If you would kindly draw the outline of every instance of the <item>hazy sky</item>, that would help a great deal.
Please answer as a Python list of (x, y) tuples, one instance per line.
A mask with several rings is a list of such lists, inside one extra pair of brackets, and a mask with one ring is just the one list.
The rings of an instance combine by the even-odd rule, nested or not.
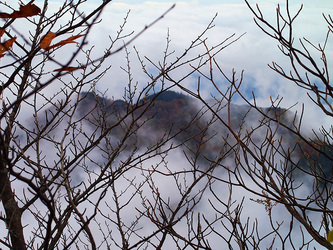
[[(135, 61), (134, 51), (130, 49), (135, 45), (140, 51), (140, 53), (156, 60), (162, 59), (162, 53), (164, 48), (167, 31), (169, 28), (172, 47), (180, 54), (183, 50), (204, 28), (218, 12), (215, 22), (215, 28), (207, 34), (208, 39), (207, 43), (210, 47), (223, 40), (234, 33), (240, 35), (247, 32), (239, 41), (223, 51), (216, 58), (226, 71), (230, 73), (233, 68), (239, 72), (244, 69), (245, 73), (244, 87), (254, 90), (262, 105), (268, 104), (270, 96), (284, 96), (283, 105), (288, 106), (298, 101), (305, 102), (308, 107), (312, 108), (305, 91), (301, 91), (291, 83), (286, 81), (278, 76), (267, 67), (267, 63), (277, 61), (288, 67), (287, 61), (280, 54), (275, 42), (262, 33), (254, 23), (252, 14), (242, 0), (197, 0), (171, 1), (115, 0), (103, 13), (103, 22), (96, 27), (95, 32), (96, 41), (89, 41), (102, 47), (108, 35), (114, 35), (126, 12), (130, 9), (131, 11), (126, 28), (129, 31), (133, 30), (137, 32), (160, 15), (175, 2), (177, 6), (162, 20), (156, 24), (141, 37), (132, 44), (129, 48)], [(306, 0), (301, 14), (295, 25), (295, 37), (307, 37), (316, 44), (323, 41), (327, 32), (322, 13), (329, 14), (333, 7), (332, 1), (314, 1)], [(99, 84), (100, 89), (108, 88), (112, 94), (116, 97), (123, 93), (122, 77), (118, 75), (119, 71), (118, 65), (110, 75), (113, 80)], [(284, 8), (286, 1), (268, 0), (257, 0), (249, 3), (258, 3), (266, 17), (274, 22), (276, 8), (278, 3)], [(300, 6), (299, 1), (290, 1), (291, 9), (294, 14)], [(111, 61), (125, 65), (126, 62), (122, 59), (123, 55), (116, 55)], [(328, 59), (333, 56), (332, 46), (328, 46)], [(313, 120), (310, 116), (314, 112), (309, 112), (309, 121)], [(132, 71), (140, 70), (134, 67)], [(140, 77), (139, 82), (145, 80)]]
[[(267, 67), (267, 63), (278, 61), (288, 69), (287, 61), (281, 56), (275, 42), (262, 33), (260, 29), (254, 24), (252, 14), (242, 0), (203, 0), (189, 1), (177, 1), (175, 9), (173, 10), (138, 39), (129, 47), (131, 62), (135, 65), (136, 56), (131, 46), (135, 45), (142, 55), (145, 55), (157, 62), (163, 59), (163, 52), (166, 43), (165, 38), (169, 28), (172, 49), (175, 49), (177, 54), (181, 54), (190, 43), (206, 26), (214, 16), (218, 12), (214, 27), (207, 35), (207, 43), (209, 47), (220, 42), (234, 33), (238, 35), (246, 33), (240, 40), (220, 53), (216, 58), (227, 74), (234, 68), (238, 72), (245, 70), (244, 88), (254, 90), (260, 105), (268, 105), (271, 95), (274, 99), (276, 96), (285, 97), (282, 106), (287, 107), (296, 103), (305, 103), (306, 112), (303, 123), (306, 127), (310, 125), (318, 128), (321, 124), (331, 125), (332, 121), (315, 108), (308, 98), (306, 92), (278, 76)], [(103, 12), (103, 21), (95, 30), (96, 40), (91, 42), (102, 47), (107, 38), (108, 34), (114, 35), (126, 12), (131, 9), (127, 27), (128, 31), (134, 30), (138, 31), (151, 22), (171, 6), (175, 2), (169, 1), (116, 0)], [(324, 41), (327, 32), (325, 23), (322, 17), (322, 12), (329, 14), (333, 8), (333, 1), (325, 0), (316, 1), (310, 0), (300, 1), (290, 0), (292, 12), (296, 12), (300, 5), (299, 1), (304, 3), (304, 8), (296, 24), (296, 38), (305, 36), (315, 44)], [(118, 99), (124, 92), (124, 83), (127, 79), (125, 74), (116, 65), (126, 66), (123, 52), (109, 59), (109, 62), (115, 66), (98, 86), (101, 91), (108, 89), (108, 96), (113, 95)], [(264, 15), (270, 20), (274, 21), (276, 7), (279, 2), (284, 7), (284, 1), (270, 0), (257, 0), (250, 3), (258, 2), (262, 9)], [(132, 70), (134, 79), (142, 85), (148, 80), (139, 76), (140, 68), (133, 66)], [(251, 209), (245, 209), (252, 218), (261, 216), (264, 212), (251, 204)], [(333, 57), (332, 48), (330, 44), (327, 48), (328, 60)], [(290, 217), (281, 214), (278, 209), (277, 215), (278, 219)], [(245, 193), (241, 190), (235, 196), (242, 197)], [(181, 156), (176, 156), (177, 164), (180, 164)], [(195, 81), (194, 77), (191, 82), (184, 82), (190, 86)], [(205, 85), (201, 87), (209, 90), (210, 86)], [(265, 230), (266, 223), (260, 229)], [(300, 109), (301, 105), (297, 105), (296, 109)]]
[[(246, 33), (241, 39), (217, 55), (216, 59), (226, 73), (230, 75), (233, 68), (238, 72), (244, 71), (245, 76), (243, 85), (244, 91), (254, 91), (259, 104), (264, 106), (269, 105), (269, 97), (284, 96), (283, 106), (287, 107), (297, 102), (304, 103), (309, 111), (305, 117), (312, 125), (317, 120), (319, 125), (323, 123), (332, 124), (331, 120), (323, 119), (324, 115), (319, 112), (314, 112), (314, 108), (309, 100), (305, 91), (301, 90), (293, 84), (283, 79), (267, 67), (268, 62), (278, 61), (288, 72), (288, 61), (282, 56), (277, 47), (277, 43), (264, 34), (253, 22), (253, 16), (243, 0), (190, 0), (176, 1), (162, 0), (156, 1), (134, 0), (115, 0), (102, 12), (102, 22), (95, 26), (88, 39), (88, 47), (95, 46), (92, 54), (98, 57), (109, 44), (109, 36), (114, 37), (127, 12), (131, 10), (124, 32), (138, 32), (146, 25), (153, 21), (175, 3), (175, 8), (128, 47), (132, 67), (133, 79), (139, 83), (139, 88), (146, 84), (148, 79), (144, 77), (133, 48), (134, 44), (139, 51), (141, 56), (146, 56), (157, 62), (162, 60), (166, 42), (166, 35), (169, 29), (171, 41), (170, 48), (176, 50), (175, 55), (181, 55), (184, 50), (205, 28), (217, 12), (218, 14), (214, 22), (215, 26), (206, 36), (208, 47), (217, 44), (233, 34), (239, 36)], [(322, 43), (326, 37), (327, 27), (321, 13), (329, 14), (333, 8), (333, 1), (325, 0), (306, 0), (300, 1), (290, 0), (291, 12), (295, 13), (300, 6), (301, 1), (304, 5), (303, 10), (295, 23), (295, 31), (296, 43), (298, 38), (306, 37), (315, 44)], [(103, 92), (108, 90), (107, 95), (121, 98), (128, 79), (124, 71), (120, 70), (120, 66), (126, 67), (126, 63), (124, 51), (108, 59), (106, 64), (114, 66), (102, 81), (98, 83), (97, 88)], [(251, 4), (258, 3), (265, 17), (274, 22), (276, 16), (275, 11), (278, 4), (285, 10), (285, 0), (250, 0)], [(85, 6), (90, 9), (94, 8), (102, 0), (88, 0)], [(50, 1), (49, 11), (56, 10), (62, 1)], [(330, 41), (327, 47), (327, 59), (333, 58), (333, 47)], [(194, 85), (196, 80), (194, 77), (183, 82), (189, 86)], [(203, 87), (207, 95), (211, 89), (211, 86), (205, 84)], [(320, 54), (315, 54), (316, 58), (320, 58)], [(117, 46), (121, 46), (123, 41), (120, 41)], [(313, 115), (320, 115), (319, 119)], [(201, 53), (205, 50), (202, 46)]]
[[(263, 34), (258, 27), (254, 24), (252, 14), (242, 0), (197, 0), (171, 1), (165, 0), (155, 1), (133, 0), (115, 0), (104, 11), (102, 15), (102, 21), (96, 25), (88, 38), (88, 47), (95, 46), (92, 53), (96, 57), (102, 54), (109, 42), (109, 36), (114, 37), (127, 12), (131, 10), (124, 32), (140, 31), (143, 27), (156, 19), (176, 1), (176, 7), (164, 19), (157, 23), (132, 44), (128, 47), (131, 62), (134, 81), (139, 83), (139, 90), (148, 80), (141, 73), (133, 47), (134, 44), (142, 56), (147, 56), (157, 62), (163, 59), (163, 52), (166, 42), (166, 35), (169, 29), (171, 41), (170, 48), (175, 50), (177, 55), (182, 54), (184, 50), (199, 33), (203, 31), (212, 18), (218, 13), (215, 22), (215, 28), (208, 33), (207, 45), (212, 46), (222, 41), (234, 33), (238, 36), (246, 33), (239, 41), (222, 51), (216, 58), (227, 74), (234, 68), (237, 72), (245, 71), (244, 89), (254, 90), (260, 105), (269, 105), (269, 97), (284, 96), (282, 106), (287, 107), (297, 102), (306, 103), (305, 125), (310, 124), (317, 127), (322, 124), (329, 125), (333, 122), (321, 113), (317, 112), (307, 97), (306, 92), (301, 90), (293, 84), (278, 76), (268, 68), (267, 64), (274, 60), (278, 61), (288, 69), (287, 61), (280, 55), (275, 42)], [(326, 26), (321, 14), (322, 12), (329, 14), (333, 8), (333, 0), (303, 0), (304, 8), (296, 24), (296, 35), (300, 37), (304, 36), (316, 44), (323, 41), (326, 35)], [(124, 51), (111, 57), (106, 61), (106, 65), (113, 65), (111, 69), (103, 79), (97, 84), (97, 89), (102, 92), (109, 90), (106, 94), (110, 97), (121, 98), (124, 93), (124, 88), (128, 80), (127, 76), (119, 67), (126, 67), (126, 63)], [(274, 20), (276, 7), (279, 2), (284, 7), (284, 0), (257, 0), (250, 3), (258, 2), (268, 19)], [(252, 218), (261, 216), (264, 208), (260, 210), (246, 209)], [(290, 0), (292, 11), (296, 11), (301, 1)], [(94, 8), (102, 0), (88, 0), (89, 8)], [(327, 59), (333, 58), (331, 41), (327, 48)], [(176, 162), (170, 166), (176, 166), (183, 155), (173, 155), (172, 160)], [(56, 10), (58, 1), (50, 1), (49, 11)], [(61, 56), (71, 55), (71, 47), (67, 46), (62, 52)], [(195, 79), (191, 78), (183, 84), (190, 86), (195, 83)], [(245, 194), (242, 189), (235, 195), (241, 197)], [(202, 86), (208, 93), (211, 88), (209, 85)], [(170, 190), (167, 182), (164, 188)], [(38, 5), (42, 5), (41, 1), (37, 1)], [(116, 46), (121, 46), (121, 42)], [(300, 108), (299, 104), (296, 108)]]

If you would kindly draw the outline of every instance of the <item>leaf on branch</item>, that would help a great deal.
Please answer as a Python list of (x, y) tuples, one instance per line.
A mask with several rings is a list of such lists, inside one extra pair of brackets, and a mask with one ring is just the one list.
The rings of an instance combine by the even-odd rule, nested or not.
[(43, 49), (48, 50), (53, 49), (53, 48), (61, 46), (72, 43), (79, 43), (73, 40), (75, 40), (85, 35), (76, 35), (71, 37), (70, 37), (55, 44), (51, 46), (49, 46)]
[(84, 69), (85, 67), (86, 66), (77, 67), (67, 66), (69, 67), (65, 67), (53, 70), (53, 72), (69, 71), (73, 71), (77, 69)]
[(0, 29), (0, 39), (5, 32), (5, 30), (4, 29)]
[(41, 9), (37, 6), (34, 4), (28, 3), (30, 4), (25, 5), (21, 5), (18, 11), (14, 11), (12, 14), (4, 13), (0, 13), (0, 18), (22, 18), (27, 17), (34, 16), (40, 13), (41, 11)]
[(9, 50), (12, 46), (16, 39), (16, 37), (14, 37), (10, 39), (3, 43), (0, 43), (0, 53), (1, 57), (3, 57), (3, 53), (4, 53)]
[(49, 47), (52, 41), (55, 37), (56, 35), (55, 33), (50, 31), (51, 32), (49, 32), (42, 38), (40, 43), (40, 47), (45, 50)]
[(332, 242), (333, 242), (333, 230), (332, 230), (328, 233), (327, 237), (327, 241)]

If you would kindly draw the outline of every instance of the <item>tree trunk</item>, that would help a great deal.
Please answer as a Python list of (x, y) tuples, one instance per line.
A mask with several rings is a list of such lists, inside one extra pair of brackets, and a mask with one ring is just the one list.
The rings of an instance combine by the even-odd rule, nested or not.
[(22, 212), (15, 200), (15, 196), (11, 187), (11, 183), (8, 175), (8, 171), (5, 166), (6, 161), (3, 156), (3, 150), (1, 150), (0, 167), (0, 200), (2, 201), (6, 216), (6, 225), (9, 232), (11, 242), (12, 246), (12, 249), (17, 250), (22, 250), (27, 249), (25, 243), (22, 224), (21, 222)]

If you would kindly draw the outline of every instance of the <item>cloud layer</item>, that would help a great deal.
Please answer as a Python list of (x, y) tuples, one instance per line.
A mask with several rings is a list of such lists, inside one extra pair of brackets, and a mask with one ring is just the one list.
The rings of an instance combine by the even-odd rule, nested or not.
[[(171, 48), (176, 51), (175, 55), (181, 54), (186, 47), (204, 29), (217, 12), (218, 14), (214, 22), (215, 27), (207, 33), (207, 45), (212, 46), (222, 41), (234, 33), (238, 36), (246, 32), (240, 40), (221, 52), (216, 58), (227, 74), (234, 68), (238, 71), (245, 70), (244, 91), (250, 89), (255, 91), (259, 105), (266, 106), (270, 103), (269, 96), (275, 97), (277, 96), (284, 97), (282, 104), (285, 108), (298, 102), (304, 103), (309, 111), (305, 117), (309, 121), (319, 120), (313, 117), (315, 107), (309, 100), (305, 91), (300, 89), (292, 83), (285, 80), (268, 68), (267, 64), (277, 60), (288, 72), (289, 67), (288, 60), (282, 56), (277, 47), (277, 43), (264, 34), (254, 23), (252, 14), (242, 0), (228, 3), (217, 1), (178, 1), (174, 9), (129, 46), (130, 55), (134, 80), (142, 84), (147, 83), (147, 78), (141, 74), (141, 69), (137, 62), (132, 45), (136, 46), (142, 56), (147, 56), (156, 62), (162, 59), (166, 41), (166, 35), (169, 29), (171, 41)], [(115, 36), (117, 30), (128, 10), (131, 10), (125, 29), (125, 33), (133, 31), (137, 32), (157, 18), (173, 4), (169, 1), (114, 1), (103, 13), (102, 22), (96, 26), (89, 39), (89, 45), (95, 45), (96, 54), (103, 49), (108, 42), (108, 36)], [(303, 10), (295, 24), (295, 39), (305, 37), (317, 44), (324, 41), (327, 32), (325, 23), (321, 13), (327, 13), (333, 4), (323, 1), (317, 2), (305, 1)], [(107, 76), (98, 84), (98, 88), (102, 91), (109, 89), (109, 95), (118, 98), (122, 98), (126, 74), (118, 66), (125, 66), (124, 52), (120, 52), (109, 59), (113, 67)], [(275, 10), (279, 2), (283, 11), (286, 4), (282, 1), (249, 1), (253, 3), (257, 2), (266, 18), (275, 23)], [(296, 12), (301, 5), (291, 3), (292, 14)], [(328, 57), (332, 54), (332, 46), (327, 46)], [(326, 121), (320, 118), (319, 123), (313, 125), (317, 127)], [(316, 59), (319, 60), (320, 54), (316, 53)]]

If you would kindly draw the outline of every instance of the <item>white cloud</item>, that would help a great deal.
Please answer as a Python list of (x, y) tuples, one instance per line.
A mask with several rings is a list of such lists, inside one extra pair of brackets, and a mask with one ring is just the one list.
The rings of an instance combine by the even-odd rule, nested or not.
[[(315, 110), (313, 106), (309, 101), (306, 93), (291, 83), (287, 82), (268, 69), (266, 64), (276, 60), (287, 66), (287, 61), (279, 55), (276, 43), (263, 34), (253, 22), (251, 14), (242, 1), (224, 4), (219, 1), (183, 1), (178, 3), (176, 8), (163, 19), (148, 30), (138, 39), (129, 46), (134, 82), (139, 81), (139, 87), (144, 85), (149, 80), (141, 72), (139, 64), (135, 63), (136, 58), (132, 45), (136, 46), (141, 53), (157, 61), (162, 59), (166, 41), (165, 36), (169, 27), (172, 42), (171, 47), (179, 53), (204, 29), (216, 12), (220, 13), (215, 21), (216, 27), (207, 34), (209, 47), (214, 45), (234, 33), (238, 35), (247, 32), (245, 36), (235, 44), (223, 51), (216, 58), (221, 64), (227, 73), (234, 67), (239, 73), (243, 68), (247, 77), (244, 81), (244, 88), (250, 87), (256, 90), (259, 104), (268, 105), (270, 95), (284, 97), (283, 105), (288, 107), (296, 102), (305, 102), (309, 111)], [(114, 37), (128, 9), (132, 10), (125, 28), (125, 33), (137, 32), (154, 20), (173, 4), (169, 1), (154, 2), (150, 1), (114, 1), (103, 13), (101, 23), (96, 25), (88, 38), (89, 46), (95, 46), (93, 56), (99, 57), (109, 42), (109, 35)], [(332, 9), (328, 3), (321, 5), (316, 2), (316, 9), (310, 1), (306, 1), (303, 13), (297, 25), (299, 29), (296, 34), (305, 35), (317, 42), (321, 41), (325, 34), (325, 29), (320, 12)], [(108, 59), (107, 64), (114, 65), (105, 78), (96, 87), (102, 91), (109, 89), (108, 95), (119, 99), (123, 95), (127, 80), (126, 72), (120, 70), (119, 66), (127, 67), (124, 57), (124, 50)], [(258, 1), (266, 16), (274, 18), (275, 5), (280, 1)], [(245, 210), (245, 215), (253, 217), (260, 217), (264, 208), (255, 205), (247, 200), (246, 206), (252, 208)], [(305, 123), (312, 123), (317, 122), (316, 126), (324, 123), (323, 119), (318, 119), (319, 112), (306, 112)], [(180, 152), (175, 152), (170, 160), (171, 166), (179, 166), (176, 164), (186, 164)], [(171, 196), (174, 191), (169, 188), (165, 179), (160, 177), (159, 188), (167, 196)], [(237, 190), (234, 194), (238, 200), (245, 194), (241, 191)], [(278, 215), (285, 215), (283, 208), (278, 207)], [(189, 87), (195, 79), (191, 78), (186, 83)], [(121, 40), (114, 49), (122, 45)], [(221, 189), (226, 187), (222, 185), (216, 186)], [(330, 52), (331, 56), (333, 50), (329, 46)], [(49, 91), (54, 92), (57, 86)], [(66, 48), (61, 52), (66, 54)], [(202, 207), (208, 206), (204, 203)], [(94, 4), (88, 7), (93, 8)]]
[[(176, 2), (176, 7), (162, 19), (129, 46), (130, 56), (134, 81), (139, 83), (139, 90), (149, 81), (143, 74), (132, 47), (134, 44), (143, 56), (147, 56), (157, 62), (163, 60), (163, 51), (166, 45), (166, 38), (167, 30), (170, 29), (171, 50), (176, 50), (176, 55), (180, 55), (190, 43), (203, 30), (217, 12), (218, 14), (215, 23), (215, 27), (207, 33), (208, 41), (208, 46), (213, 46), (234, 33), (238, 35), (246, 33), (240, 40), (220, 53), (215, 57), (226, 72), (230, 72), (233, 67), (237, 71), (245, 70), (244, 88), (248, 85), (256, 91), (260, 105), (269, 105), (269, 96), (283, 96), (287, 106), (297, 101), (310, 102), (306, 95), (306, 93), (280, 77), (268, 68), (266, 64), (276, 60), (288, 69), (288, 61), (284, 58), (276, 47), (277, 43), (264, 34), (254, 23), (252, 14), (243, 1), (183, 1)], [(109, 43), (109, 36), (114, 38), (128, 10), (131, 10), (127, 23), (124, 29), (124, 34), (134, 31), (137, 33), (157, 18), (174, 3), (170, 1), (131, 1), (113, 1), (104, 11), (102, 15), (102, 22), (96, 25), (89, 36), (87, 48), (95, 46), (92, 54), (96, 57), (100, 56)], [(320, 13), (328, 11), (333, 4), (326, 1), (314, 4), (310, 1), (305, 1), (303, 10), (295, 24), (296, 26), (295, 33), (296, 37), (307, 37), (316, 44), (324, 40), (326, 33), (326, 25)], [(109, 88), (108, 95), (117, 98), (122, 98), (127, 81), (127, 76), (124, 71), (120, 70), (119, 66), (125, 67), (127, 63), (124, 58), (124, 50), (108, 59), (106, 64), (114, 65), (109, 73), (96, 87), (103, 92)], [(273, 21), (276, 17), (275, 8), (279, 2), (283, 12), (285, 7), (284, 1), (263, 1), (250, 1), (251, 5), (258, 2), (265, 17)], [(300, 4), (292, 2), (291, 7), (293, 14), (298, 9)], [(332, 47), (328, 46), (328, 56), (332, 55)], [(88, 9), (94, 9), (94, 2), (90, 2)], [(115, 49), (122, 45), (122, 40), (113, 48)], [(190, 85), (194, 78), (188, 80), (185, 84)], [(204, 52), (204, 48), (198, 48), (195, 53), (200, 50)], [(123, 40), (128, 41), (129, 37)]]

